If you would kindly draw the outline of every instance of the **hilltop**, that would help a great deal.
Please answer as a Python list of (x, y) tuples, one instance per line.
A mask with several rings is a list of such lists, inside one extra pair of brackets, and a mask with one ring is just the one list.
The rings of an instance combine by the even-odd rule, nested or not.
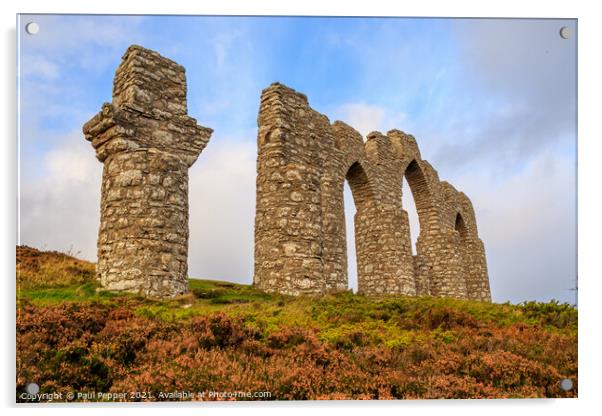
[[(189, 279), (190, 293), (172, 300), (153, 300), (127, 294), (98, 291), (93, 264), (59, 252), (45, 252), (22, 246), (17, 247), (17, 400), (28, 382), (36, 382), (42, 392), (86, 392), (125, 393), (113, 399), (142, 400), (190, 400), (183, 392), (270, 392), (247, 396), (202, 396), (204, 400), (239, 399), (253, 400), (324, 399), (508, 398), (513, 397), (577, 397), (577, 311), (567, 304), (530, 302), (516, 305), (427, 297), (382, 296), (366, 297), (348, 292), (320, 297), (291, 297), (260, 292), (251, 286), (209, 280)], [(571, 377), (576, 387), (568, 392), (561, 390), (559, 381)], [(76, 396), (74, 400), (106, 400), (107, 397)]]

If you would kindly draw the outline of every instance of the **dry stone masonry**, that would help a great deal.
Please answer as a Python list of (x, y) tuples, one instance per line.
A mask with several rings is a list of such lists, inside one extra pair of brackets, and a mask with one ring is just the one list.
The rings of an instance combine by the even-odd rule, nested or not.
[[(440, 181), (437, 172), (421, 155), (414, 137), (395, 129), (385, 135), (375, 132), (369, 134), (366, 143), (357, 131), (339, 120), (332, 125), (327, 117), (313, 110), (304, 95), (276, 82), (262, 92), (259, 116), (255, 240), (255, 265), (254, 284), (265, 291), (294, 295), (327, 293), (348, 290), (346, 241), (343, 196), (344, 180), (349, 182), (357, 211), (354, 218), (359, 292), (368, 295), (391, 294), (445, 296), (490, 302), (490, 290), (483, 243), (478, 236), (474, 211), (470, 199), (445, 181)], [(417, 254), (412, 256), (408, 216), (402, 205), (402, 180), (405, 176), (415, 200), (421, 230), (416, 246)]]
[(172, 297), (187, 291), (188, 217), (188, 170), (209, 141), (212, 130), (198, 125), (195, 119), (187, 115), (186, 85), (185, 68), (153, 51), (135, 45), (128, 48), (118, 68), (114, 79), (112, 103), (105, 103), (100, 112), (84, 125), (83, 132), (96, 151), (97, 159), (104, 163), (101, 194), (101, 220), (98, 241), (97, 276), (105, 289), (135, 292), (149, 296)]
[[(255, 240), (255, 265), (254, 284), (262, 290), (293, 295), (327, 293), (347, 290), (348, 284), (343, 188), (345, 180), (350, 184), (357, 212), (354, 217), (359, 292), (368, 295), (391, 294), (444, 296), (490, 301), (490, 291), (483, 244), (478, 235), (474, 210), (467, 196), (439, 178), (432, 166), (422, 159), (415, 138), (398, 130), (370, 133), (365, 141), (357, 131), (339, 120), (332, 125), (326, 117), (310, 108), (306, 96), (276, 82), (262, 92), (259, 116)], [(84, 125), (83, 131), (103, 165), (97, 272), (102, 287), (111, 290), (129, 291), (155, 297), (171, 297), (187, 292), (188, 218), (188, 171), (209, 141), (212, 130), (198, 125), (187, 113), (185, 71), (183, 67), (153, 51), (134, 45), (125, 52), (114, 79), (112, 103), (105, 103), (100, 112)], [(412, 255), (408, 216), (402, 204), (402, 182), (405, 176), (416, 203), (421, 231), (416, 245), (417, 255)]]

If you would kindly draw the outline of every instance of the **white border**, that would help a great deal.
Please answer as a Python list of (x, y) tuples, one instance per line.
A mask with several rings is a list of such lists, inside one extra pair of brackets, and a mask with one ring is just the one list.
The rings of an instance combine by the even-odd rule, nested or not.
[[(425, 0), (409, 2), (396, 2), (380, 0), (359, 1), (257, 0), (216, 1), (167, 0), (163, 1), (135, 0), (116, 2), (108, 0), (67, 1), (22, 0), (18, 3), (3, 1), (1, 17), (3, 33), (2, 77), (4, 96), (1, 113), (3, 132), (0, 148), (3, 198), (1, 203), (3, 237), (0, 248), (4, 303), (2, 310), (3, 335), (2, 364), (0, 368), (0, 389), (3, 407), (9, 407), (5, 413), (48, 414), (82, 413), (82, 408), (55, 406), (17, 408), (13, 406), (15, 371), (14, 348), (14, 261), (16, 237), (16, 50), (15, 13), (179, 14), (280, 15), (415, 16), (460, 17), (530, 17), (579, 18), (579, 48), (578, 230), (580, 288), (579, 399), (571, 400), (426, 401), (377, 403), (371, 402), (298, 402), (231, 404), (202, 404), (198, 406), (178, 406), (178, 414), (225, 413), (234, 412), (288, 415), (313, 413), (326, 414), (338, 410), (353, 415), (371, 410), (386, 414), (425, 413), (469, 415), (487, 413), (493, 415), (526, 411), (550, 414), (587, 414), (596, 407), (600, 374), (600, 358), (599, 297), (602, 292), (599, 259), (600, 214), (602, 209), (599, 189), (601, 132), (600, 127), (600, 76), (602, 69), (599, 50), (602, 37), (600, 13), (595, 10), (595, 2), (505, 0), (494, 2), (462, 0), (447, 1)], [(171, 405), (163, 404), (158, 406), (87, 406), (84, 411), (88, 414), (117, 415), (142, 411), (163, 416)]]

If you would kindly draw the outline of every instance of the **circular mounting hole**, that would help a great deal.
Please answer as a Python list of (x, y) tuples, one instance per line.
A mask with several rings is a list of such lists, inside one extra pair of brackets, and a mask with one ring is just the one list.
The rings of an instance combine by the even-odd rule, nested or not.
[(571, 31), (569, 27), (565, 26), (564, 26), (560, 29), (559, 33), (562, 39), (568, 39), (570, 36), (571, 35)]
[(25, 390), (28, 394), (32, 395), (36, 395), (39, 391), (40, 389), (38, 384), (34, 383), (29, 383), (25, 386)]
[(28, 34), (32, 35), (36, 35), (39, 31), (39, 26), (37, 23), (33, 22), (30, 22), (26, 24), (25, 29)]
[(560, 385), (561, 389), (565, 391), (568, 391), (572, 389), (573, 387), (573, 382), (571, 379), (567, 378), (566, 378), (562, 380), (561, 379)]

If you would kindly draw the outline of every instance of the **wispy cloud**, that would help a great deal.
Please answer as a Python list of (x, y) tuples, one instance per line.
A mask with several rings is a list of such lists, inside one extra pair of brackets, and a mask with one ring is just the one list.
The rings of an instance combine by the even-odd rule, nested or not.
[(60, 71), (60, 65), (49, 60), (45, 57), (40, 55), (26, 55), (21, 58), (21, 75), (25, 77), (40, 78), (44, 80), (54, 81), (58, 78)]
[(25, 25), (30, 21), (35, 21), (40, 27), (40, 32), (34, 36), (23, 36), (20, 54), (25, 55), (43, 56), (48, 60), (62, 65), (77, 66), (83, 68), (101, 70), (115, 60), (113, 53), (119, 53), (123, 51), (123, 46), (142, 39), (142, 33), (139, 29), (145, 18), (141, 16), (129, 16), (126, 23), (123, 18), (115, 16), (104, 16), (84, 15), (72, 16), (50, 15), (39, 15), (35, 16), (21, 16), (21, 25)]
[(253, 237), (255, 206), (255, 192), (256, 148), (255, 141), (245, 141), (244, 139), (224, 137), (216, 134), (190, 172), (190, 229), (189, 272), (192, 277), (218, 279), (246, 283), (252, 283), (253, 265)]
[[(499, 173), (508, 174), (515, 172), (543, 151), (559, 146), (569, 151), (574, 150), (576, 106), (576, 58), (575, 39), (565, 40), (558, 35), (559, 28), (564, 25), (572, 26), (575, 22), (554, 20), (523, 20), (502, 19), (498, 20), (475, 20), (454, 22), (454, 32), (458, 46), (459, 58), (463, 60), (463, 71), (456, 74), (456, 87), (453, 94), (448, 97), (447, 114), (460, 121), (447, 134), (454, 135), (457, 140), (443, 140), (434, 159), (442, 166), (466, 166), (472, 164), (496, 166)], [(424, 135), (434, 134), (423, 124)], [(433, 116), (446, 118), (444, 113)]]
[(344, 121), (353, 127), (365, 137), (372, 131), (378, 131), (385, 132), (391, 129), (396, 128), (400, 129), (404, 126), (408, 127), (408, 121), (407, 116), (404, 112), (393, 113), (382, 106), (360, 102), (344, 103), (332, 112), (332, 118)]
[(20, 190), (20, 226), (19, 234), (21, 243), (47, 249), (75, 252), (82, 258), (96, 261), (96, 243), (100, 214), (100, 184), (102, 172), (102, 166), (96, 159), (90, 144), (79, 138), (79, 131), (75, 131), (55, 140), (57, 144), (43, 158), (41, 169), (46, 172), (44, 176), (34, 178), (26, 177), (22, 180)]
[(212, 42), (215, 58), (217, 69), (223, 69), (224, 65), (226, 62), (227, 54), (231, 52), (233, 43), (241, 36), (241, 32), (237, 30), (231, 30), (233, 31), (222, 32), (213, 38)]
[(525, 169), (499, 183), (494, 183), (487, 176), (467, 174), (457, 178), (472, 200), (476, 210), (480, 235), (485, 244), (494, 299), (498, 301), (509, 300), (515, 302), (533, 299), (549, 300), (554, 299), (572, 301), (572, 293), (568, 290), (573, 287), (576, 274), (576, 217), (575, 160), (570, 157), (562, 157), (548, 150), (530, 160)]

